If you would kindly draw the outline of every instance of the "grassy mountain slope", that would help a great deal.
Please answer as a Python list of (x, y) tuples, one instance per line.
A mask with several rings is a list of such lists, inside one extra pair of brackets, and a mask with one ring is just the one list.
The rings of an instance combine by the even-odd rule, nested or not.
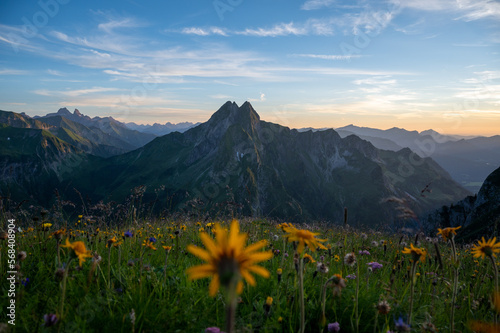
[(72, 177), (73, 171), (93, 161), (94, 157), (65, 142), (46, 130), (26, 128), (16, 128), (1, 124), (0, 129), (0, 169), (1, 177), (0, 188), (1, 196), (10, 197), (17, 201), (29, 199), (34, 203), (47, 204), (53, 196), (54, 189), (59, 187), (60, 183), (66, 179)]
[(53, 127), (52, 132), (61, 139), (79, 148), (88, 153), (103, 157), (107, 157), (120, 154), (135, 149), (135, 147), (124, 141), (116, 137), (104, 132), (98, 128), (94, 127), (90, 128), (84, 125), (61, 116), (51, 116), (53, 117), (40, 118), (40, 121)]

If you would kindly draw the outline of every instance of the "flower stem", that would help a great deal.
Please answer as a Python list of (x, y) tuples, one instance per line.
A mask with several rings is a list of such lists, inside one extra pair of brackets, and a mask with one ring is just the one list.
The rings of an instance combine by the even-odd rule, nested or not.
[(454, 270), (453, 281), (452, 300), (451, 304), (450, 323), (450, 332), (453, 333), (454, 331), (454, 323), (455, 305), (458, 286), (458, 272), (459, 266), (454, 239), (453, 236), (450, 240), (450, 241), (452, 245), (453, 267)]
[(237, 278), (233, 278), (229, 285), (227, 292), (228, 292), (226, 306), (226, 333), (235, 333), (235, 319), (236, 315), (237, 297), (236, 291), (237, 285)]
[(304, 295), (303, 274), (304, 267), (303, 263), (303, 259), (302, 256), (299, 260), (299, 269), (298, 273), (299, 281), (299, 290), (300, 312), (300, 328), (299, 333), (304, 333), (305, 331), (305, 310)]
[(323, 284), (322, 291), (321, 296), (322, 294), (322, 309), (321, 326), (320, 324), (321, 329), (320, 332), (322, 332), (323, 331), (325, 326), (326, 326), (326, 293), (328, 284), (335, 278), (333, 277), (332, 277), (329, 279)]
[(498, 277), (498, 269), (495, 261), (492, 255), (489, 255), (490, 260), (491, 260), (494, 272), (495, 280), (495, 292), (499, 292)]
[(411, 281), (410, 279), (411, 286), (410, 284), (410, 298), (409, 315), (408, 324), (411, 325), (412, 320), (413, 302), (414, 290), (415, 278), (415, 274), (417, 263), (417, 262), (418, 261), (414, 260), (412, 265), (410, 277)]
[(111, 268), (111, 244), (108, 244), (109, 249), (108, 250), (108, 263), (107, 272), (108, 288), (111, 288), (110, 272)]
[[(493, 256), (491, 255), (489, 255), (490, 260), (491, 260), (494, 272), (495, 280), (495, 294), (499, 292), (498, 277), (498, 269), (495, 261)], [(496, 326), (498, 322), (498, 314), (495, 314), (494, 318), (494, 322)]]
[(60, 255), (60, 243), (59, 239), (56, 239), (56, 243), (57, 255), (57, 267), (59, 268), (61, 264)]
[(73, 259), (70, 259), (64, 271), (62, 285), (62, 291), (60, 307), (59, 312), (59, 318), (62, 320), (64, 316), (64, 308), (65, 296), (66, 292), (67, 278), (69, 270), (71, 264)]
[(166, 283), (167, 273), (167, 267), (168, 255), (169, 255), (168, 251), (164, 251), (166, 252), (165, 260), (164, 269), (164, 274), (163, 278), (165, 284)]
[(355, 307), (356, 327), (356, 332), (359, 332), (359, 301), (358, 303), (359, 297), (359, 292), (360, 286), (359, 288), (360, 281), (359, 266), (359, 262), (357, 262), (357, 271), (356, 286), (355, 303)]

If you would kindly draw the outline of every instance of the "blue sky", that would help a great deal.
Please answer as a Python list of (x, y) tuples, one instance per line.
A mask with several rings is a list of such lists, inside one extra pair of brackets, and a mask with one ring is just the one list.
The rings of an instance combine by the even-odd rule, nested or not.
[(488, 0), (384, 0), (378, 1), (294, 0), (128, 1), (104, 1), (48, 0), (32, 1), (2, 0), (0, 7), (0, 109), (39, 115), (54, 112), (61, 107), (76, 108), (90, 116), (112, 116), (124, 122), (150, 123), (159, 122), (205, 121), (226, 101), (250, 101), (263, 120), (273, 121), (289, 127), (339, 127), (351, 124), (385, 129), (396, 126), (419, 131), (431, 128), (450, 134), (500, 135), (500, 2)]

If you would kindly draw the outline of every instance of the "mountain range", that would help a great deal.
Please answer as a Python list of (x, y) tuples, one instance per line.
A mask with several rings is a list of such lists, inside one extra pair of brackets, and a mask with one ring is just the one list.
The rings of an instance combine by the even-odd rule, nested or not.
[[(47, 199), (51, 194), (39, 197), (40, 193), (58, 188), (60, 194), (70, 197), (74, 194), (74, 188), (93, 200), (124, 200), (135, 187), (145, 185), (144, 200), (154, 201), (160, 197), (170, 198), (170, 210), (189, 212), (194, 210), (208, 214), (215, 214), (230, 211), (241, 215), (262, 216), (297, 221), (316, 220), (341, 221), (346, 207), (350, 224), (359, 225), (389, 224), (424, 213), (464, 198), (470, 193), (452, 179), (448, 173), (431, 158), (419, 156), (406, 147), (397, 151), (378, 149), (373, 144), (354, 135), (342, 137), (332, 129), (321, 131), (298, 131), (262, 120), (249, 102), (240, 106), (228, 101), (208, 121), (182, 132), (175, 132), (153, 139), (139, 148), (105, 158), (79, 148), (52, 133), (64, 127), (69, 135), (71, 131), (59, 124), (66, 122), (44, 122), (44, 118), (55, 118), (57, 114), (35, 119), (28, 119), (22, 115), (5, 113), (2, 119), (11, 119), (0, 128), (1, 155), (0, 172), (3, 176), (0, 188), (1, 195), (26, 200), (26, 193), (32, 194), (33, 200)], [(98, 118), (99, 126), (82, 125), (89, 129), (123, 134), (124, 130), (117, 131), (112, 118)], [(72, 118), (89, 120), (74, 112)], [(140, 136), (134, 131), (135, 138)]]
[(372, 143), (376, 148), (394, 151), (407, 147), (422, 157), (431, 157), (451, 175), (454, 180), (473, 193), (477, 193), (486, 177), (500, 165), (500, 135), (489, 137), (470, 137), (447, 135), (443, 135), (432, 130), (419, 132), (396, 128), (384, 130), (349, 125), (336, 130), (342, 138), (353, 134)]
[(131, 122), (125, 124), (129, 129), (136, 130), (143, 133), (148, 133), (153, 134), (157, 136), (162, 136), (174, 132), (183, 132), (200, 124), (201, 123), (182, 122), (177, 124), (173, 124), (169, 122), (164, 124), (154, 123), (153, 125), (149, 125), (138, 124)]

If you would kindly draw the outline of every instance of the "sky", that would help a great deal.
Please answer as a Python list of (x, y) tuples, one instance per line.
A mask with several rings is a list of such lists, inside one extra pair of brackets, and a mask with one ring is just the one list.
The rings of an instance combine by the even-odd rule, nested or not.
[(169, 1), (159, 0), (112, 0), (108, 1), (46, 0), (35, 1), (1, 0), (0, 5), (0, 109), (33, 115), (45, 115), (64, 107), (91, 116), (111, 116), (123, 122), (154, 123), (204, 122), (228, 100), (240, 105), (249, 100), (262, 119), (293, 128), (337, 128), (351, 124), (384, 129), (395, 127), (421, 131), (431, 128), (445, 134), (479, 135), (490, 136), (500, 134), (500, 2), (491, 0), (198, 0)]

